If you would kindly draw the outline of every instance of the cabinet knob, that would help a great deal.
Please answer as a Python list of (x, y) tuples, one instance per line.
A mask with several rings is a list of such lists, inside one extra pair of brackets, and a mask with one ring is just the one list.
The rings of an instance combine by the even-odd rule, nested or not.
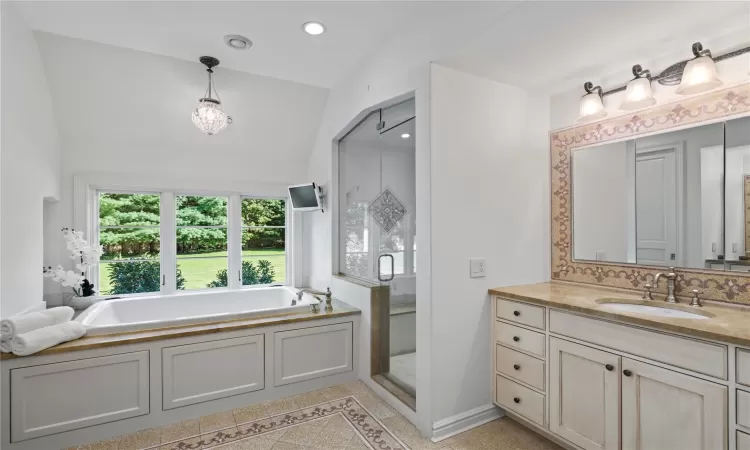
[(606, 364), (605, 366), (606, 370), (611, 371), (613, 371), (614, 367), (614, 366), (610, 364)]
[(632, 373), (631, 371), (626, 369), (626, 370), (623, 371), (623, 374), (628, 377), (629, 377), (633, 374)]
[(520, 370), (520, 365), (518, 364), (514, 364), (513, 368), (516, 370)]
[(518, 404), (519, 402), (520, 404), (521, 399), (519, 397), (515, 397), (513, 400), (514, 402)]
[(513, 312), (514, 316), (520, 316), (520, 311), (515, 311)]
[(520, 337), (516, 336), (514, 336), (513, 339), (514, 342), (516, 342), (520, 341)]

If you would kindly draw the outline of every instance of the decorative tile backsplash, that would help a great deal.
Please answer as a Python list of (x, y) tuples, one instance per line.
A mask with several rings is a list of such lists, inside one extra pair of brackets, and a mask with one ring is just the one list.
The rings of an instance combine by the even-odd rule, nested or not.
[[(626, 115), (550, 133), (551, 175), (552, 279), (636, 290), (642, 289), (645, 284), (653, 282), (654, 275), (663, 269), (637, 265), (624, 265), (596, 262), (581, 262), (572, 260), (571, 151), (576, 148), (684, 126), (750, 114), (750, 83), (748, 83), (644, 110), (634, 115)], [(677, 296), (688, 297), (690, 289), (701, 289), (703, 298), (720, 301), (750, 304), (750, 273), (711, 271), (691, 269), (679, 269), (677, 283)], [(665, 287), (661, 285), (659, 291), (664, 291)]]

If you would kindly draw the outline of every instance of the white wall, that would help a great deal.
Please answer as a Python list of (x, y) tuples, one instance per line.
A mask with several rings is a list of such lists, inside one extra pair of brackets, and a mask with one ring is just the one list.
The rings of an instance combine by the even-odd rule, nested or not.
[(43, 221), (44, 199), (52, 201), (60, 197), (60, 147), (57, 126), (50, 97), (50, 93), (34, 35), (12, 3), (2, 2), (0, 16), (2, 21), (1, 30), (2, 128), (0, 168), (1, 200), (0, 238), (2, 277), (0, 288), (0, 316), (5, 317), (42, 304), (43, 296), (43, 281), (41, 270), (44, 262), (44, 228)]
[[(215, 84), (227, 112), (235, 121), (218, 135), (206, 136), (191, 123), (190, 115), (206, 89), (207, 75), (201, 64), (143, 52), (41, 32), (35, 32), (48, 80), (55, 111), (59, 121), (62, 150), (62, 194), (58, 221), (64, 226), (74, 226), (73, 177), (79, 174), (111, 174), (114, 178), (153, 185), (157, 179), (174, 187), (213, 190), (245, 185), (248, 194), (284, 196), (286, 186), (306, 181), (308, 159), (328, 93), (326, 89), (220, 68), (215, 69)], [(69, 262), (59, 245), (57, 254), (52, 255), (55, 264)]]
[[(632, 76), (629, 68), (635, 63), (641, 64), (644, 69), (650, 69), (655, 75), (672, 64), (692, 57), (690, 50), (691, 42), (685, 42), (684, 51), (657, 58), (661, 53), (659, 45), (653, 43), (653, 52), (644, 52), (638, 55), (638, 59), (630, 61), (623, 60), (621, 64), (622, 68), (615, 73), (608, 73), (590, 80), (581, 79), (577, 86), (552, 96), (550, 108), (550, 129), (555, 130), (575, 125), (579, 112), (579, 101), (584, 92), (582, 86), (587, 81), (591, 81), (596, 85), (600, 85), (606, 91), (624, 85)], [(704, 33), (724, 32), (721, 28), (708, 27), (702, 32), (697, 33), (695, 39), (700, 40), (706, 49), (735, 49), (750, 45), (750, 24), (743, 29), (727, 34), (719, 38), (707, 38)], [(750, 53), (716, 63), (718, 76), (724, 83), (725, 87), (744, 82), (750, 81)], [(663, 86), (653, 81), (652, 88), (658, 106), (686, 98), (675, 93), (677, 86)], [(637, 111), (623, 111), (619, 109), (624, 99), (624, 92), (604, 96), (604, 107), (610, 117), (637, 113)], [(714, 52), (714, 57), (725, 52)]]
[(631, 211), (634, 215), (635, 185), (634, 179), (628, 168), (633, 165), (633, 153), (628, 151), (627, 142), (623, 141), (574, 151), (572, 155), (572, 172), (573, 222), (575, 226), (573, 231), (574, 259), (596, 261), (627, 262), (632, 254), (630, 250), (636, 243), (630, 239), (635, 235), (634, 229), (635, 223), (630, 224)]
[[(491, 321), (488, 288), (548, 281), (550, 271), (549, 192), (548, 100), (520, 89), (436, 65), (431, 67), (432, 218), (432, 374), (433, 419), (437, 421), (491, 403), (490, 331)], [(486, 258), (487, 277), (469, 279), (469, 260), (472, 256)]]

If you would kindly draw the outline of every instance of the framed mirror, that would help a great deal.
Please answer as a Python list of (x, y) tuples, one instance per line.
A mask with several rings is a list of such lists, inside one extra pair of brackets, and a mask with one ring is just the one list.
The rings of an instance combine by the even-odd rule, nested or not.
[(645, 109), (635, 114), (626, 114), (550, 132), (552, 279), (640, 291), (669, 265), (677, 266), (676, 295), (686, 300), (693, 289), (699, 289), (703, 299), (750, 304), (750, 247), (750, 187), (746, 187), (750, 171), (750, 83), (744, 83)]

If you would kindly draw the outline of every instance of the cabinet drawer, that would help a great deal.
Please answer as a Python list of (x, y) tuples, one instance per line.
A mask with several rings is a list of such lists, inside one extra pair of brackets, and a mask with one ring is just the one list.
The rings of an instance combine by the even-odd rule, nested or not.
[(496, 345), (496, 370), (510, 377), (525, 383), (533, 387), (543, 391), (545, 387), (545, 362), (535, 358), (511, 349), (500, 345)]
[(580, 316), (554, 310), (550, 310), (550, 331), (558, 334), (575, 338), (606, 347), (718, 378), (727, 379), (727, 346), (677, 336)]
[(536, 328), (545, 329), (545, 308), (503, 299), (496, 298), (496, 317), (502, 319), (515, 322)]
[(495, 326), (495, 338), (497, 342), (512, 348), (543, 357), (545, 356), (545, 335), (541, 333), (536, 332), (502, 322), (496, 321)]
[(514, 412), (544, 427), (544, 404), (545, 400), (544, 396), (532, 390), (499, 375), (496, 375), (496, 402), (504, 408)]
[(736, 446), (737, 450), (750, 450), (750, 434), (744, 433), (737, 430), (736, 439)]
[(736, 378), (738, 383), (750, 386), (750, 351), (738, 348), (736, 354)]
[(750, 428), (750, 392), (740, 390), (736, 390), (736, 413), (737, 424)]

